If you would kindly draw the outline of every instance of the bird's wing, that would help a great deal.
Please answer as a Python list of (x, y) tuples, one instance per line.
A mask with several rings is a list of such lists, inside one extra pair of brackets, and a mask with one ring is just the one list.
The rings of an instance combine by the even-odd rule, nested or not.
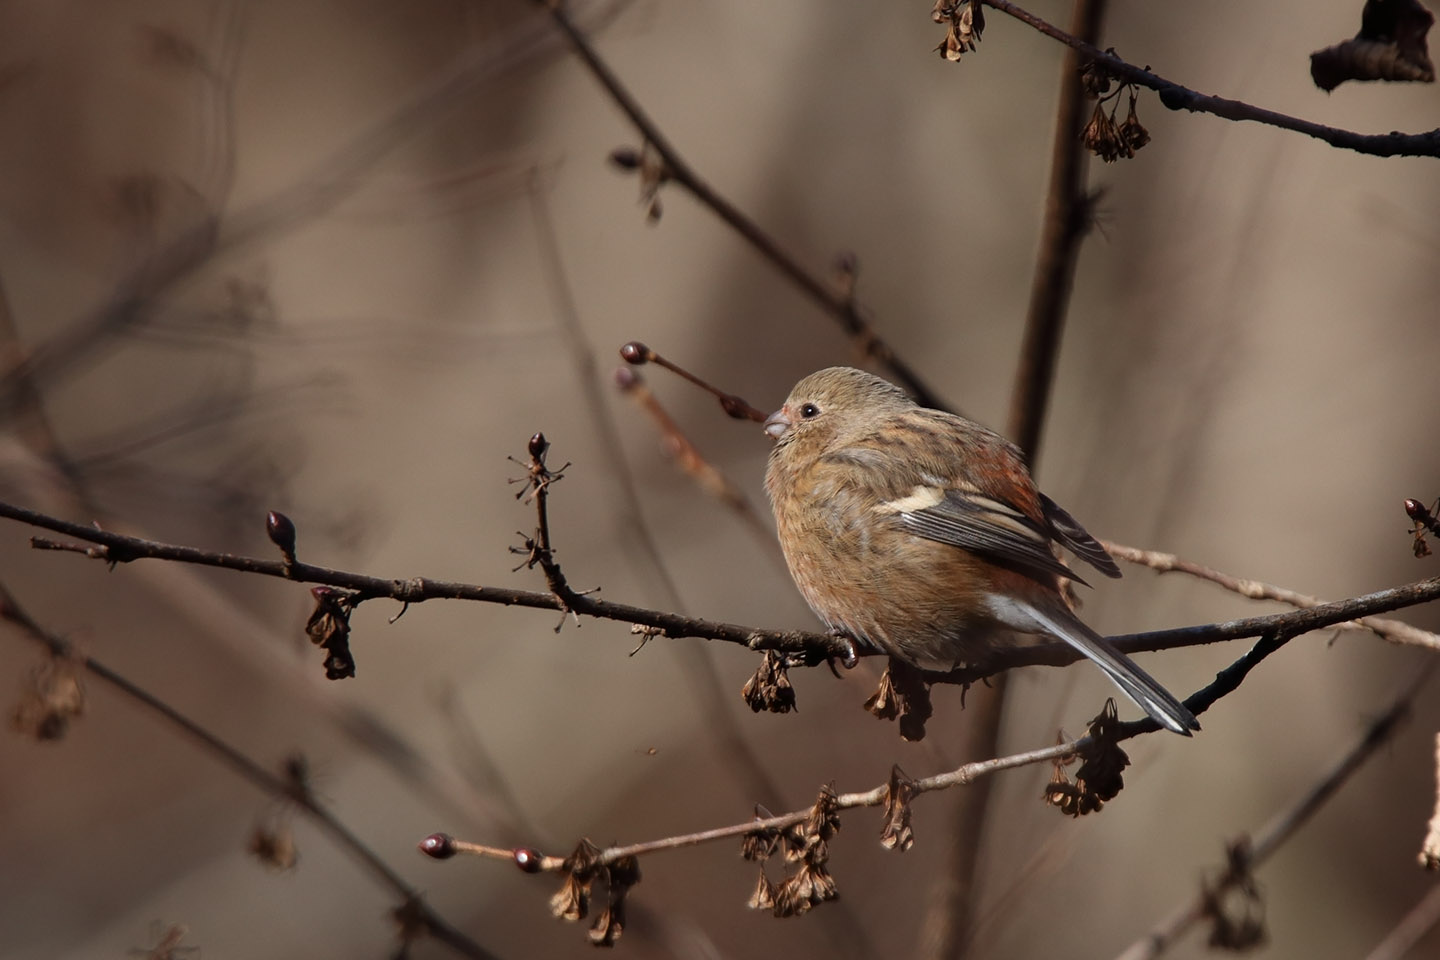
[[(1043, 583), (1058, 576), (1085, 583), (1055, 555), (1052, 543), (1057, 541), (1108, 576), (1120, 577), (1119, 569), (1101, 545), (1065, 511), (1036, 489), (1018, 449), (996, 433), (933, 411), (909, 413), (879, 432), (827, 454), (867, 478), (877, 497), (876, 512), (892, 514), (898, 523), (916, 536), (970, 550)], [(896, 444), (891, 438), (910, 434), (922, 441), (911, 446)], [(984, 471), (965, 468), (978, 462), (988, 465)]]
[(1042, 493), (1040, 497), (1042, 508), (1055, 538), (1081, 558), (1107, 576), (1113, 578), (1120, 578), (1122, 573), (1106, 549), (1077, 521), (1066, 511)]

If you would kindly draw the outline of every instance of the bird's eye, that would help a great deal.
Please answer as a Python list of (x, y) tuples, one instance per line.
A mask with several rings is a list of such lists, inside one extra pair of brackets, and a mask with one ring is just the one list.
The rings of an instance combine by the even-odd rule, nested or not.
[(807, 402), (800, 407), (800, 414), (803, 419), (812, 419), (820, 414), (820, 409), (815, 403)]

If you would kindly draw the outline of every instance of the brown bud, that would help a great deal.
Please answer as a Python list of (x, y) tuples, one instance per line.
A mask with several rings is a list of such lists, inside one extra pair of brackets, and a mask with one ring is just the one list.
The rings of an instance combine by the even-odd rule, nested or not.
[(627, 343), (620, 348), (620, 355), (626, 362), (637, 365), (648, 363), (653, 353), (646, 345), (638, 341), (632, 341)]
[(522, 871), (528, 873), (535, 873), (540, 871), (542, 867), (543, 855), (534, 849), (521, 847), (514, 850), (512, 855), (515, 864)]
[(270, 540), (280, 549), (287, 559), (293, 559), (295, 553), (296, 539), (296, 530), (292, 521), (284, 514), (277, 511), (271, 511), (267, 513), (266, 524), (266, 530)]
[(418, 844), (419, 851), (437, 860), (449, 859), (456, 854), (454, 838), (446, 833), (437, 832), (426, 837)]
[(1423, 522), (1424, 518), (1429, 515), (1429, 511), (1422, 502), (1412, 498), (1408, 498), (1404, 500), (1404, 509), (1408, 516), (1415, 522)]
[(613, 150), (609, 155), (608, 159), (611, 165), (623, 171), (633, 171), (639, 168), (642, 162), (640, 153), (631, 147), (620, 147)]
[(531, 456), (537, 458), (543, 457), (548, 448), (549, 444), (542, 432), (538, 432), (530, 438), (528, 445), (528, 450)]

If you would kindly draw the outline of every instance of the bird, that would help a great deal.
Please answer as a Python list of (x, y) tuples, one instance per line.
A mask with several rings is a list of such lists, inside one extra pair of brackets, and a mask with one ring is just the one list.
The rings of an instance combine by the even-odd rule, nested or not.
[(1062, 580), (1085, 582), (1057, 556), (1057, 543), (1108, 577), (1122, 576), (1111, 555), (1071, 515), (1037, 489), (1019, 449), (997, 433), (964, 417), (919, 405), (895, 384), (857, 368), (830, 366), (799, 380), (782, 406), (764, 421), (764, 430), (775, 442), (768, 459), (765, 482), (787, 568), (806, 602), (833, 633), (921, 669), (947, 671), (1036, 637), (1062, 639), (1090, 659), (1131, 699), (1161, 726), (1185, 737), (1201, 728), (1193, 713), (1142, 668), (1078, 618), (1062, 595)]

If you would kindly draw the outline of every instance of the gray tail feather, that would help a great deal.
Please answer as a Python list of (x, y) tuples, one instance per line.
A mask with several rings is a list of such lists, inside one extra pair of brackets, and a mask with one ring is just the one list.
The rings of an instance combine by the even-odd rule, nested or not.
[(1118, 687), (1160, 725), (1178, 734), (1188, 736), (1202, 728), (1191, 711), (1142, 668), (1105, 639), (1073, 616), (1030, 606), (1030, 610), (1053, 634), (1069, 643), (1100, 667)]

